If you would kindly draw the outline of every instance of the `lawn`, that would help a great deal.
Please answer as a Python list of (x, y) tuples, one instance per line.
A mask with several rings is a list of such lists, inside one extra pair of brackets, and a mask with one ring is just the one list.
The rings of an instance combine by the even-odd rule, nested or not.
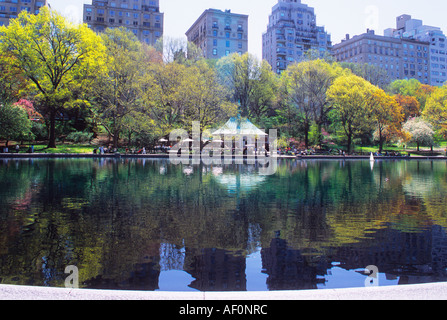
[(88, 153), (92, 154), (94, 149), (95, 149), (95, 146), (87, 145), (74, 145), (76, 144), (70, 145), (66, 144), (64, 145), (58, 145), (57, 148), (47, 148), (46, 145), (39, 145), (35, 146), (34, 151), (36, 153), (48, 153), (52, 154), (56, 153), (65, 154), (83, 154)]

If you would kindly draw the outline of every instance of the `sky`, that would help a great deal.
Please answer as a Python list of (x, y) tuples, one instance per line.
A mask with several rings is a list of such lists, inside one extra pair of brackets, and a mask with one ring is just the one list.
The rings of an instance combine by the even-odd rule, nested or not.
[[(375, 30), (376, 34), (383, 35), (383, 29), (394, 28), (396, 24), (396, 17), (402, 14), (410, 14), (415, 19), (423, 20), (424, 24), (439, 27), (447, 34), (447, 19), (445, 18), (447, 10), (447, 0), (427, 0), (423, 1), (417, 0), (302, 0), (302, 2), (314, 8), (317, 18), (317, 25), (324, 26), (331, 35), (333, 44), (340, 43), (348, 33), (352, 36), (366, 32), (367, 28)], [(278, 0), (160, 0), (160, 11), (164, 13), (165, 20), (164, 25), (164, 35), (173, 38), (186, 38), (185, 33), (205, 9), (212, 8), (223, 10), (228, 9), (235, 13), (249, 14), (249, 52), (262, 58), (262, 35), (266, 30), (268, 22), (268, 17)], [(92, 0), (49, 0), (51, 7), (75, 22), (82, 22), (83, 4), (91, 4)]]

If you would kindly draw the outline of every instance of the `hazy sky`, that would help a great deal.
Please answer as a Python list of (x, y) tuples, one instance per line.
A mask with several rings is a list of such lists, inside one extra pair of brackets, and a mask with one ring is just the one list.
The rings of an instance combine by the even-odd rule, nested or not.
[[(417, 0), (302, 0), (302, 2), (314, 7), (317, 18), (317, 24), (325, 27), (332, 36), (333, 44), (339, 43), (347, 33), (354, 35), (364, 33), (366, 28), (375, 29), (377, 34), (383, 34), (383, 30), (395, 26), (395, 18), (402, 14), (411, 14), (413, 18), (423, 20), (424, 24), (440, 27), (447, 34), (447, 0), (427, 0), (423, 1)], [(228, 9), (235, 13), (249, 14), (249, 51), (261, 58), (262, 46), (262, 33), (266, 31), (269, 15), (273, 6), (279, 0), (160, 0), (160, 11), (165, 13), (164, 35), (176, 38), (185, 37), (185, 33), (205, 9), (214, 8), (223, 10)], [(82, 7), (84, 3), (91, 4), (92, 0), (49, 0), (50, 5), (64, 15), (78, 22), (82, 22)]]

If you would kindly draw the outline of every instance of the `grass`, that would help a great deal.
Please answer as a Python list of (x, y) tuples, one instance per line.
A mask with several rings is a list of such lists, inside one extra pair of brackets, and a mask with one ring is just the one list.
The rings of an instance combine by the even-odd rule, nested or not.
[(42, 145), (37, 145), (39, 146), (35, 146), (34, 151), (36, 153), (47, 153), (52, 154), (56, 153), (65, 154), (82, 154), (89, 153), (91, 154), (95, 148), (95, 146), (87, 145), (59, 145), (55, 148), (47, 148), (46, 146)]
[[(35, 145), (34, 150), (35, 153), (47, 153), (52, 154), (56, 153), (65, 154), (92, 154), (94, 149), (98, 146), (87, 144), (61, 144), (54, 148), (47, 148), (46, 144), (41, 144), (39, 145)], [(412, 153), (416, 152), (416, 145), (409, 144), (406, 149), (395, 145), (387, 145), (383, 147), (383, 152), (399, 152), (405, 156), (408, 152)], [(356, 145), (353, 151), (357, 153), (369, 154), (369, 153), (378, 151), (378, 146), (360, 146)], [(435, 151), (444, 153), (447, 146), (447, 140), (439, 141), (439, 146), (435, 148), (434, 152)], [(425, 147), (421, 147), (421, 152), (429, 152), (430, 148)], [(338, 149), (345, 149), (341, 146), (332, 146), (333, 148)], [(21, 152), (25, 151), (29, 148), (25, 148), (22, 146)], [(10, 150), (13, 150), (14, 146), (10, 145)]]

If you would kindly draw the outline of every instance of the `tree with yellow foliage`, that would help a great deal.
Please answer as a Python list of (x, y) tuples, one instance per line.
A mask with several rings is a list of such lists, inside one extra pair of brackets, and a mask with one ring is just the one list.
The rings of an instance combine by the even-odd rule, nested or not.
[(442, 86), (444, 87), (437, 88), (430, 96), (427, 100), (424, 112), (423, 113), (423, 117), (433, 124), (436, 130), (442, 135), (447, 136), (447, 86)]
[(371, 131), (373, 124), (373, 115), (371, 111), (373, 103), (372, 94), (376, 88), (367, 81), (360, 77), (352, 74), (349, 74), (338, 77), (329, 89), (327, 93), (328, 98), (334, 109), (334, 114), (335, 118), (340, 124), (347, 138), (347, 147), (348, 155), (351, 151), (352, 143), (354, 137), (363, 133)]
[(87, 87), (92, 75), (104, 66), (104, 60), (105, 48), (99, 36), (84, 24), (73, 24), (57, 12), (44, 7), (37, 16), (22, 10), (17, 19), (12, 19), (9, 25), (0, 27), (0, 59), (11, 67), (19, 71), (21, 75), (32, 83), (32, 90), (39, 103), (49, 125), (50, 138), (48, 148), (56, 148), (56, 120), (59, 115), (74, 98), (73, 94), (83, 88)]
[(394, 138), (399, 138), (405, 140), (411, 138), (402, 131), (402, 123), (404, 120), (404, 115), (402, 106), (391, 96), (387, 94), (383, 90), (376, 87), (372, 92), (371, 98), (371, 110), (372, 118), (375, 128), (375, 136), (379, 144), (379, 153), (382, 152), (384, 143), (393, 139)]

